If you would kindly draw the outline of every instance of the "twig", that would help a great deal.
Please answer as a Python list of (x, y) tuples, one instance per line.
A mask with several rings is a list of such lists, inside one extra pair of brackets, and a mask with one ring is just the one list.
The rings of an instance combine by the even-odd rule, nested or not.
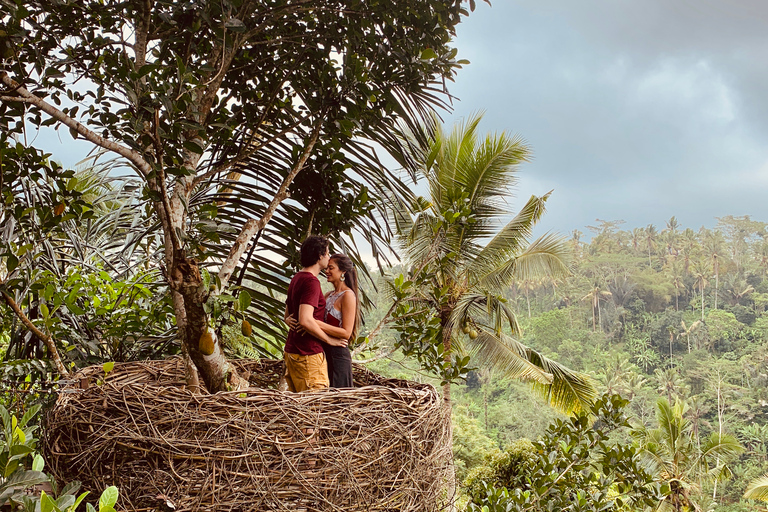
[(24, 313), (12, 297), (6, 291), (1, 291), (2, 295), (7, 303), (26, 327), (37, 337), (44, 341), (51, 357), (57, 369), (62, 376), (69, 378), (70, 374), (63, 363), (58, 352), (55, 342), (51, 336), (44, 333), (35, 326)]

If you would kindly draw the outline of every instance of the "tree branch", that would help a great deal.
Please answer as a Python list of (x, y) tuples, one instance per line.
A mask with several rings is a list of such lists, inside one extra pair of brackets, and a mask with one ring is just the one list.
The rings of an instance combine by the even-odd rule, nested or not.
[(288, 188), (301, 170), (309, 157), (312, 150), (319, 137), (320, 132), (324, 117), (321, 112), (309, 140), (299, 160), (286, 177), (260, 220), (251, 219), (246, 222), (231, 249), (219, 272), (219, 277), (222, 290), (226, 288), (234, 270), (252, 237), (267, 225), (279, 205), (289, 196)]
[[(367, 359), (361, 360), (353, 360), (353, 362), (365, 365), (379, 360), (385, 358), (387, 358), (393, 354), (398, 348), (392, 348), (381, 352)], [(354, 357), (356, 354), (353, 352), (352, 356)]]
[(134, 164), (144, 178), (153, 170), (148, 162), (137, 152), (100, 136), (44, 100), (38, 97), (9, 77), (6, 71), (0, 71), (0, 81), (7, 86), (15, 90), (21, 99), (15, 101), (21, 101), (34, 105), (61, 123), (74, 130), (90, 142), (98, 146), (121, 155)]
[(61, 359), (53, 339), (50, 335), (46, 335), (35, 326), (24, 313), (12, 297), (6, 291), (1, 291), (2, 295), (6, 302), (11, 308), (22, 322), (34, 335), (43, 340), (59, 373), (64, 377), (68, 378), (71, 375), (64, 365)]

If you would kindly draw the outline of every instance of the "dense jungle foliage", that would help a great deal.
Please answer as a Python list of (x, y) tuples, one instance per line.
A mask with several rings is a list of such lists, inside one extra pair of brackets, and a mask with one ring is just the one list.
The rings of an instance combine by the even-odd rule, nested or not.
[[(629, 400), (626, 410), (633, 429), (622, 434), (626, 441), (634, 440), (649, 469), (660, 481), (678, 481), (690, 503), (681, 505), (720, 510), (754, 510), (754, 503), (741, 500), (747, 484), (768, 472), (768, 390), (768, 232), (768, 223), (741, 216), (718, 217), (715, 228), (686, 229), (673, 217), (662, 227), (622, 229), (622, 221), (600, 221), (590, 228), (589, 238), (575, 229), (569, 242), (572, 253), (572, 275), (562, 280), (521, 281), (507, 291), (507, 299), (514, 305), (524, 333), (523, 342), (573, 370), (587, 372), (597, 381), (599, 392), (616, 393)], [(478, 474), (491, 474), (501, 458), (520, 455), (525, 438), (535, 441), (559, 415), (531, 396), (525, 385), (496, 377), (491, 370), (472, 371), (464, 385), (453, 386), (454, 451), (459, 478), (466, 478), (468, 494), (476, 493)], [(418, 378), (405, 361), (378, 363), (383, 370)], [(530, 446), (522, 454), (534, 456)]]
[[(603, 409), (593, 410), (593, 418), (611, 414), (613, 426), (606, 430), (606, 421), (566, 420), (532, 393), (526, 385), (487, 366), (470, 371), (452, 390), (455, 464), (464, 506), (494, 510), (539, 509), (557, 486), (570, 485), (572, 490), (589, 488), (591, 495), (567, 495), (562, 505), (577, 509), (633, 507), (658, 497), (674, 508), (751, 510), (755, 505), (741, 499), (746, 487), (768, 471), (768, 427), (765, 420), (768, 349), (768, 248), (766, 223), (743, 217), (723, 217), (714, 229), (682, 229), (673, 217), (664, 228), (619, 229), (620, 222), (599, 222), (587, 243), (577, 230), (566, 244), (570, 252), (571, 275), (554, 280), (519, 280), (501, 297), (521, 325), (521, 342), (569, 369), (591, 375), (600, 393), (620, 394), (628, 403), (602, 398)], [(25, 313), (55, 338), (67, 365), (81, 367), (88, 364), (167, 356), (177, 352), (168, 318), (172, 306), (160, 273), (142, 247), (150, 248), (153, 238), (146, 236), (128, 261), (119, 253), (126, 237), (151, 228), (140, 210), (125, 208), (140, 201), (132, 182), (109, 176), (110, 167), (97, 167), (74, 173), (61, 184), (92, 217), (82, 223), (63, 217), (48, 227), (45, 216), (31, 217), (9, 229), (24, 236), (11, 243), (20, 260), (5, 259), (5, 268), (23, 271), (26, 292)], [(4, 303), (0, 331), (3, 404), (20, 419), (36, 403), (46, 402), (53, 372), (44, 344)], [(261, 344), (256, 337), (243, 335), (239, 327), (252, 295), (243, 293), (231, 305), (216, 302), (214, 311), (229, 357), (279, 356), (280, 339)], [(374, 370), (418, 380), (440, 379), (420, 368), (417, 360), (397, 349), (398, 331), (384, 328), (355, 354)], [(658, 487), (632, 487), (636, 495), (618, 503), (616, 474), (579, 480), (602, 471), (599, 461), (607, 452), (623, 469), (624, 480), (653, 481)], [(374, 334), (394, 299), (384, 279), (366, 291), (376, 304), (366, 312), (365, 334)], [(31, 204), (56, 204), (55, 192), (42, 182), (24, 191)], [(249, 283), (255, 301), (262, 290), (256, 282)], [(580, 459), (561, 465), (581, 449)], [(405, 269), (393, 267), (389, 275), (396, 276)], [(38, 255), (32, 260), (24, 257), (30, 250)], [(626, 423), (614, 410), (622, 408)], [(627, 450), (615, 451), (619, 440)]]

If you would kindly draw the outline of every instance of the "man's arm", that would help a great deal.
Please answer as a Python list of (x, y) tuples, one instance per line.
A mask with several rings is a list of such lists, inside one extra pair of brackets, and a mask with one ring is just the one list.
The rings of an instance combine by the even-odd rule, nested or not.
[(314, 307), (308, 304), (300, 304), (299, 309), (299, 317), (298, 321), (300, 326), (304, 328), (308, 333), (320, 340), (330, 345), (337, 346), (347, 346), (347, 340), (340, 340), (337, 338), (329, 337), (320, 327), (314, 317)]

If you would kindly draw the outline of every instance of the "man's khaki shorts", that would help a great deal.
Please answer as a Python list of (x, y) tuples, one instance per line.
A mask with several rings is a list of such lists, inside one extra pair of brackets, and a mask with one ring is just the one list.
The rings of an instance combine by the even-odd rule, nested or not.
[(329, 387), (329, 381), (326, 357), (324, 352), (311, 355), (303, 355), (284, 352), (286, 371), (285, 375), (289, 391), (296, 392), (321, 389)]

